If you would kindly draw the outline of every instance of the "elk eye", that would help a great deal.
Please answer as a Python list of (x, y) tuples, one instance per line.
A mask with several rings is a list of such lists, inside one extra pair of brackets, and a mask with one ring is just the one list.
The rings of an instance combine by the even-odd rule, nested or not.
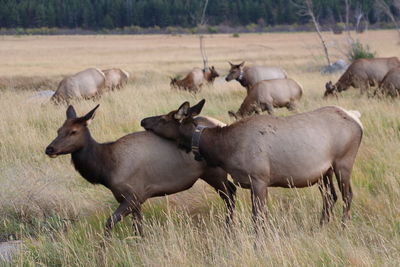
[(78, 132), (76, 130), (72, 130), (70, 133), (70, 135), (74, 135)]

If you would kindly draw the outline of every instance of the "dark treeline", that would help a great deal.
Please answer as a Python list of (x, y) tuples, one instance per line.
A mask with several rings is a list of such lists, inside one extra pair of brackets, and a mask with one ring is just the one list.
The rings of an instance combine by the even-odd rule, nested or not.
[[(26, 28), (47, 27), (95, 29), (109, 29), (135, 25), (142, 27), (152, 27), (156, 26), (163, 27), (171, 26), (190, 27), (196, 26), (199, 22), (204, 4), (204, 0), (0, 0), (0, 27), (7, 28), (21, 27)], [(309, 18), (299, 16), (296, 7), (291, 0), (209, 0), (206, 16), (207, 25), (226, 25), (233, 26), (246, 25), (254, 23), (269, 26), (285, 24), (303, 24), (308, 22)], [(345, 0), (313, 0), (315, 11), (321, 24), (331, 24), (345, 21)], [(350, 21), (354, 21), (355, 14), (362, 12), (369, 23), (373, 24), (382, 20), (387, 20), (383, 14), (375, 7), (374, 0), (349, 0), (351, 5), (350, 12)], [(392, 4), (392, 0), (387, 0), (397, 17), (396, 10)]]

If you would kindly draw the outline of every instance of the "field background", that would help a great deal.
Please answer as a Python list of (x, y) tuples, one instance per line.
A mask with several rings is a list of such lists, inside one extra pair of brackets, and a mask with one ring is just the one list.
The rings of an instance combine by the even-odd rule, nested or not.
[[(368, 99), (352, 88), (337, 99), (322, 100), (325, 82), (338, 79), (339, 74), (323, 76), (318, 72), (325, 62), (317, 36), (312, 33), (277, 33), (273, 34), (242, 34), (238, 39), (228, 35), (206, 36), (205, 41), (210, 65), (214, 65), (223, 77), (229, 69), (228, 61), (281, 67), (304, 86), (304, 94), (298, 107), (301, 112), (332, 104), (361, 111), (365, 131), (363, 140), (354, 168), (352, 178), (354, 197), (348, 229), (343, 232), (340, 226), (342, 201), (337, 202), (333, 219), (327, 226), (321, 229), (318, 222), (323, 202), (317, 187), (306, 189), (287, 189), (271, 188), (268, 200), (269, 222), (261, 238), (255, 241), (250, 218), (249, 191), (238, 189), (238, 206), (231, 234), (224, 229), (224, 206), (218, 196), (206, 185), (200, 182), (188, 191), (164, 198), (153, 199), (144, 205), (146, 239), (142, 240), (132, 236), (131, 221), (128, 217), (115, 230), (111, 244), (104, 249), (99, 248), (105, 220), (116, 206), (116, 202), (108, 190), (100, 186), (93, 186), (81, 178), (70, 163), (70, 155), (51, 159), (45, 156), (44, 149), (52, 141), (65, 118), (65, 106), (42, 105), (29, 100), (37, 88), (55, 90), (58, 82), (62, 77), (92, 66), (101, 68), (120, 67), (131, 73), (131, 79), (126, 89), (105, 95), (98, 101), (101, 105), (90, 128), (93, 137), (100, 142), (112, 141), (128, 133), (142, 130), (139, 124), (142, 118), (170, 111), (186, 100), (193, 103), (203, 98), (207, 100), (203, 113), (229, 123), (228, 110), (236, 110), (245, 96), (245, 90), (235, 81), (227, 83), (222, 79), (216, 81), (214, 87), (204, 88), (198, 96), (170, 90), (168, 77), (183, 74), (195, 66), (202, 67), (198, 38), (194, 36), (46, 36), (0, 37), (0, 227), (0, 240), (23, 239), (23, 251), (12, 264), (28, 266), (47, 265), (112, 266), (200, 266), (209, 265), (234, 266), (400, 266), (400, 118), (400, 106), (399, 101)], [(356, 37), (376, 51), (378, 56), (400, 56), (396, 31), (370, 31)], [(325, 34), (333, 60), (343, 58), (347, 43), (346, 35)], [(84, 114), (96, 105), (93, 101), (74, 103), (78, 114)], [(279, 110), (276, 115), (290, 115), (286, 110)]]

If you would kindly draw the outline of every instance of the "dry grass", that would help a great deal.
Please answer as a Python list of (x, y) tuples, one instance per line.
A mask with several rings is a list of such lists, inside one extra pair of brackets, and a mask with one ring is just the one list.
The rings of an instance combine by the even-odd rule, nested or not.
[[(322, 106), (333, 104), (360, 111), (365, 128), (364, 139), (353, 171), (352, 182), (355, 196), (352, 208), (352, 218), (346, 231), (340, 230), (341, 200), (336, 204), (334, 221), (321, 230), (318, 223), (322, 202), (317, 188), (303, 189), (271, 189), (269, 197), (269, 221), (264, 234), (256, 241), (250, 219), (249, 191), (239, 190), (239, 205), (232, 233), (228, 233), (223, 226), (224, 211), (222, 201), (204, 183), (199, 183), (191, 190), (169, 197), (150, 201), (144, 206), (146, 239), (140, 241), (133, 237), (129, 219), (125, 220), (117, 229), (111, 244), (103, 251), (99, 246), (104, 221), (115, 205), (112, 194), (101, 187), (88, 184), (74, 171), (68, 156), (49, 160), (42, 151), (54, 137), (65, 116), (65, 108), (51, 105), (35, 105), (26, 101), (36, 88), (27, 86), (30, 90), (18, 90), (10, 84), (0, 92), (1, 121), (0, 127), (0, 239), (12, 236), (23, 239), (26, 248), (14, 264), (31, 266), (38, 265), (64, 265), (95, 266), (99, 265), (194, 266), (210, 265), (257, 266), (261, 265), (304, 266), (398, 266), (400, 262), (400, 172), (399, 159), (400, 135), (399, 102), (360, 98), (355, 90), (347, 91), (341, 99), (321, 100), (325, 82), (338, 76), (321, 76), (317, 70), (324, 63), (317, 37), (313, 33), (267, 34), (241, 35), (239, 39), (224, 35), (207, 36), (206, 43), (209, 60), (222, 75), (228, 70), (227, 60), (235, 61), (246, 60), (247, 64), (275, 65), (284, 67), (292, 77), (304, 85), (305, 93), (299, 107), (302, 112)], [(18, 77), (48, 77), (53, 80), (91, 66), (102, 68), (121, 67), (129, 71), (134, 78), (124, 90), (106, 95), (100, 100), (101, 106), (94, 122), (90, 126), (93, 136), (100, 142), (110, 141), (130, 132), (140, 130), (139, 122), (144, 117), (169, 111), (185, 100), (193, 102), (207, 98), (204, 114), (229, 122), (227, 111), (238, 108), (245, 93), (236, 82), (226, 83), (219, 79), (213, 88), (205, 88), (198, 96), (170, 90), (168, 77), (201, 65), (197, 38), (192, 36), (52, 36), (48, 37), (1, 37), (0, 58), (0, 72), (3, 78), (23, 83)], [(359, 37), (381, 56), (400, 56), (395, 31), (371, 31)], [(344, 36), (327, 35), (334, 59), (342, 58), (339, 48), (345, 45)], [(95, 103), (89, 102), (76, 103), (77, 112), (81, 114), (91, 109)], [(288, 115), (287, 110), (279, 110), (277, 115)]]

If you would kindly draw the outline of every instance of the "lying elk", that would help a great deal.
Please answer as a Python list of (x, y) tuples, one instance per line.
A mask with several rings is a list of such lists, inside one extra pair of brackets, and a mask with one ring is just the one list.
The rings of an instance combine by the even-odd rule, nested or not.
[(170, 86), (174, 88), (177, 89), (185, 90), (196, 93), (199, 91), (205, 82), (209, 84), (213, 84), (215, 78), (220, 76), (219, 75), (218, 73), (215, 69), (213, 65), (208, 71), (199, 68), (195, 68), (189, 73), (181, 80), (177, 80), (176, 78), (171, 78)]
[(120, 89), (124, 87), (128, 82), (129, 77), (129, 73), (121, 69), (117, 68), (114, 68), (110, 69), (102, 70), (105, 76), (105, 86), (110, 90)]
[(399, 97), (400, 93), (400, 66), (389, 71), (384, 78), (377, 89), (375, 90), (374, 95), (375, 96), (378, 92), (386, 96), (397, 97)]
[(56, 103), (64, 102), (68, 103), (74, 99), (89, 99), (98, 97), (104, 92), (105, 84), (105, 77), (104, 73), (100, 70), (96, 68), (90, 68), (83, 71), (77, 73), (71, 76), (65, 78), (59, 83), (58, 88), (54, 94), (51, 98), (52, 101)]
[(338, 91), (339, 93), (346, 90), (350, 87), (359, 88), (362, 95), (369, 90), (370, 86), (376, 86), (380, 84), (384, 78), (387, 73), (392, 69), (396, 67), (400, 67), (400, 60), (396, 57), (391, 57), (389, 58), (357, 59), (351, 64), (335, 85), (330, 81), (325, 85), (326, 89), (324, 94), (324, 98), (330, 95), (336, 95)]
[(363, 133), (363, 127), (359, 118), (361, 114), (357, 111), (347, 111), (342, 108), (334, 106), (320, 108), (310, 112), (298, 114), (286, 117), (277, 117), (265, 115), (253, 116), (224, 127), (205, 127), (197, 124), (193, 116), (200, 114), (206, 100), (203, 100), (191, 108), (188, 102), (183, 103), (178, 109), (165, 115), (146, 118), (142, 120), (141, 125), (146, 129), (168, 139), (174, 140), (187, 150), (192, 150), (198, 158), (202, 156), (209, 166), (219, 166), (228, 172), (236, 183), (245, 188), (251, 189), (253, 214), (253, 219), (257, 227), (257, 219), (266, 215), (266, 202), (268, 187), (307, 187), (318, 183), (323, 199), (323, 209), (320, 224), (328, 221), (337, 197), (331, 180), (334, 172), (344, 201), (342, 222), (344, 226), (348, 218), (353, 194), (350, 182), (351, 171), (360, 145)]
[(263, 111), (267, 110), (271, 116), (273, 113), (273, 108), (285, 107), (291, 111), (295, 111), (296, 107), (295, 103), (302, 97), (302, 86), (292, 79), (276, 79), (274, 80), (267, 80), (256, 83), (246, 97), (237, 112), (229, 111), (229, 115), (237, 119), (240, 118), (250, 116), (254, 113), (260, 114)]
[(232, 80), (237, 80), (242, 86), (246, 88), (248, 94), (251, 87), (257, 83), (263, 80), (282, 79), (287, 78), (287, 73), (283, 69), (276, 67), (264, 67), (258, 66), (244, 67), (245, 62), (244, 61), (241, 63), (236, 65), (229, 62), (230, 66), (229, 72), (225, 79), (228, 82)]
[[(114, 225), (124, 217), (132, 213), (135, 220), (134, 226), (138, 233), (142, 235), (141, 218), (142, 220), (141, 205), (149, 198), (173, 194), (190, 188), (200, 177), (217, 191), (226, 204), (228, 211), (227, 222), (231, 221), (235, 205), (234, 198), (236, 189), (234, 185), (228, 181), (226, 172), (219, 168), (210, 168), (204, 163), (195, 161), (192, 155), (178, 149), (173, 142), (166, 140), (146, 131), (129, 134), (113, 142), (99, 144), (91, 136), (88, 126), (95, 116), (97, 106), (83, 117), (77, 117), (73, 107), (69, 106), (66, 113), (67, 119), (58, 131), (58, 135), (45, 150), (46, 154), (52, 158), (65, 154), (71, 154), (73, 164), (76, 170), (88, 181), (93, 184), (101, 184), (110, 189), (116, 199), (120, 204), (113, 214), (106, 222), (105, 234), (109, 236)], [(223, 124), (211, 118), (199, 117), (193, 120), (201, 125), (212, 127)]]

